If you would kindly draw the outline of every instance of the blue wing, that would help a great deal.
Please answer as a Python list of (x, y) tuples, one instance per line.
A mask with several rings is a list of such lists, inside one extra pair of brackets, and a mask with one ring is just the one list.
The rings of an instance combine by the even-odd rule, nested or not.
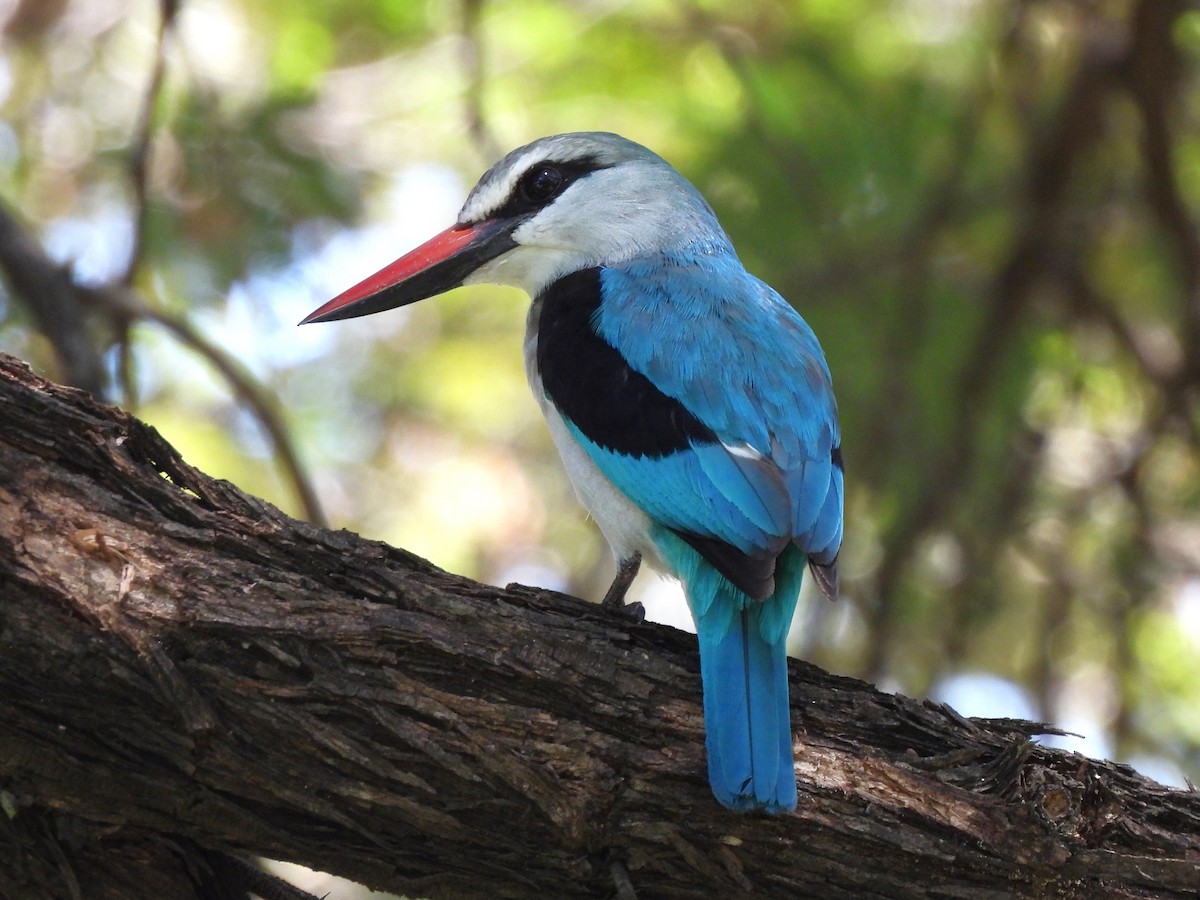
[(677, 255), (600, 270), (600, 301), (590, 321), (596, 334), (619, 353), (624, 362), (706, 427), (712, 437), (691, 435), (684, 446), (667, 455), (646, 455), (609, 449), (567, 419), (568, 427), (603, 473), (650, 517), (668, 529), (726, 545), (749, 558), (771, 562), (790, 541), (818, 564), (832, 564), (841, 543), (842, 489), (839, 428), (829, 372), (816, 337), (801, 317), (773, 289), (746, 273), (735, 256), (698, 254)]

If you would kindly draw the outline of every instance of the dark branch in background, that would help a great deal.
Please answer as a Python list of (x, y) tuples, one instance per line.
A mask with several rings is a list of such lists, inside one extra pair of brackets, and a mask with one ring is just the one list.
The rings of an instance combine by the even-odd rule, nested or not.
[(1144, 379), (1154, 387), (1163, 405), (1162, 416), (1146, 425), (1148, 433), (1156, 434), (1166, 430), (1169, 424), (1174, 424), (1196, 447), (1200, 448), (1200, 421), (1191, 412), (1192, 396), (1198, 385), (1187, 378), (1181, 366), (1165, 366), (1148, 352), (1132, 327), (1121, 317), (1112, 301), (1102, 296), (1078, 263), (1060, 266), (1055, 274), (1075, 318), (1103, 326), (1139, 369)]
[[(821, 188), (823, 184), (819, 166), (800, 142), (791, 137), (777, 134), (766, 111), (770, 105), (764, 96), (762, 80), (755, 70), (756, 58), (760, 51), (755, 38), (742, 30), (717, 21), (703, 5), (692, 0), (680, 0), (679, 7), (694, 32), (718, 51), (739, 83), (743, 94), (747, 98), (742, 127), (756, 147), (760, 148), (776, 169), (778, 186), (795, 194), (794, 209), (801, 210), (814, 222), (836, 221), (838, 215), (833, 198)], [(846, 238), (844, 230), (835, 228), (817, 228), (813, 236), (823, 241), (821, 255), (827, 262), (826, 268), (832, 272), (856, 272), (862, 269), (862, 257)]]
[[(1112, 636), (1115, 651), (1113, 691), (1118, 702), (1111, 722), (1118, 756), (1129, 756), (1137, 727), (1134, 718), (1136, 706), (1129, 679), (1121, 674), (1136, 672), (1135, 638), (1137, 630), (1134, 618), (1139, 610), (1138, 599), (1152, 594), (1163, 579), (1161, 569), (1155, 569), (1160, 556), (1154, 545), (1155, 519), (1140, 454), (1130, 454), (1113, 479), (1135, 514), (1126, 518), (1126, 526), (1135, 530), (1122, 549), (1130, 557), (1124, 564), (1114, 567), (1118, 580), (1110, 586), (1102, 612), (1110, 621), (1106, 632)], [(1160, 434), (1175, 426), (1195, 446), (1200, 448), (1200, 421), (1190, 413), (1190, 394), (1196, 386), (1179, 372), (1179, 367), (1166, 368), (1145, 351), (1133, 329), (1118, 314), (1112, 302), (1102, 296), (1081, 266), (1073, 265), (1058, 274), (1068, 302), (1076, 318), (1104, 327), (1138, 368), (1145, 381), (1154, 387), (1159, 402), (1148, 411), (1143, 430), (1149, 434)], [(1072, 505), (1078, 514), (1087, 501), (1082, 496)], [(1060, 557), (1050, 565), (1059, 569), (1065, 564)], [(1062, 600), (1051, 601), (1060, 607)]]
[[(1113, 478), (1135, 515), (1126, 517), (1126, 526), (1135, 530), (1122, 549), (1130, 557), (1124, 564), (1114, 567), (1118, 580), (1112, 585), (1103, 613), (1110, 620), (1107, 632), (1112, 635), (1116, 658), (1113, 667), (1118, 674), (1112, 687), (1118, 701), (1112, 727), (1118, 756), (1126, 756), (1131, 752), (1132, 738), (1138, 731), (1134, 716), (1136, 707), (1129, 678), (1120, 675), (1136, 671), (1136, 654), (1133, 644), (1137, 631), (1134, 619), (1139, 609), (1138, 599), (1152, 594), (1164, 579), (1154, 541), (1155, 519), (1140, 454), (1131, 454)], [(1142, 430), (1154, 436), (1174, 429), (1200, 449), (1200, 420), (1191, 412), (1192, 396), (1197, 386), (1182, 366), (1165, 367), (1145, 350), (1135, 331), (1121, 318), (1111, 301), (1102, 296), (1081, 266), (1072, 266), (1058, 274), (1075, 317), (1103, 327), (1139, 369), (1144, 381), (1153, 386), (1159, 403), (1150, 408)], [(1063, 566), (1061, 558), (1054, 565)], [(1084, 497), (1076, 505), (1083, 506)]]
[(106, 381), (101, 351), (90, 333), (88, 318), (68, 274), (49, 258), (11, 214), (4, 203), (0, 201), (0, 265), (11, 288), (12, 295), (23, 300), (38, 330), (51, 342), (62, 370), (63, 379), (101, 399), (106, 398)]
[(300, 460), (274, 398), (239, 362), (205, 337), (186, 318), (159, 311), (149, 306), (132, 291), (117, 285), (86, 287), (75, 284), (64, 270), (57, 266), (27, 234), (11, 212), (0, 203), (0, 264), (15, 283), (20, 279), (23, 294), (36, 309), (46, 297), (70, 297), (70, 308), (80, 311), (94, 310), (110, 320), (155, 323), (167, 329), (183, 344), (210, 362), (229, 384), (236, 398), (251, 411), (268, 435), (309, 521), (323, 526), (326, 520), (314, 488)]
[(1123, 83), (1132, 97), (1143, 123), (1142, 152), (1145, 168), (1147, 201), (1175, 249), (1183, 296), (1185, 364), (1183, 376), (1194, 382), (1200, 381), (1200, 246), (1196, 229), (1180, 191), (1175, 173), (1169, 114), (1178, 93), (1183, 66), (1173, 33), (1176, 20), (1192, 6), (1180, 0), (1144, 0), (1137, 8), (1133, 21), (1132, 45), (1121, 69)]
[[(148, 217), (148, 184), (153, 141), (154, 111), (166, 69), (166, 43), (179, 7), (174, 0), (160, 0), (159, 28), (152, 67), (131, 141), (132, 150), (129, 160), (129, 179), (132, 197), (132, 241), (128, 260), (123, 273), (115, 280), (123, 288), (131, 288), (141, 260)], [(117, 375), (125, 405), (131, 409), (138, 406), (138, 393), (134, 374), (131, 336), (133, 321), (114, 314), (113, 321), (118, 362)]]
[(162, 0), (157, 50), (131, 143), (129, 178), (132, 193), (133, 245), (125, 270), (112, 284), (96, 287), (77, 285), (63, 269), (55, 265), (9, 210), (0, 204), (0, 263), (17, 293), (32, 312), (40, 330), (50, 338), (63, 365), (66, 381), (104, 398), (104, 372), (98, 342), (87, 333), (87, 318), (107, 322), (115, 333), (119, 356), (118, 375), (127, 406), (136, 406), (136, 386), (131, 367), (131, 328), (140, 322), (152, 322), (163, 327), (206, 360), (223, 376), (238, 401), (246, 406), (264, 429), (309, 521), (324, 526), (327, 520), (308, 474), (301, 463), (274, 396), (236, 360), (194, 328), (186, 318), (156, 310), (139, 297), (131, 287), (141, 260), (147, 220), (150, 160), (153, 143), (154, 111), (165, 73), (166, 44), (178, 10), (178, 0)]
[(464, 93), (464, 108), (468, 133), (477, 152), (488, 164), (503, 155), (503, 149), (491, 131), (484, 110), (484, 95), (487, 81), (484, 60), (484, 43), (481, 33), (481, 21), (485, 0), (464, 0), (462, 7), (462, 45), (461, 58), (466, 78), (466, 89)]
[[(1004, 545), (1022, 530), (1022, 513), (1026, 510), (1044, 462), (1046, 434), (1023, 424), (1012, 434), (1009, 450), (1000, 463), (1001, 475), (990, 515), (975, 528), (956, 535), (962, 556), (958, 566), (962, 578), (948, 590), (943, 614), (936, 626), (943, 648), (940, 670), (934, 667), (929, 682), (958, 671), (969, 659), (971, 638), (978, 633), (977, 620), (986, 619), (1006, 599), (996, 586), (1011, 563)], [(1052, 707), (1041, 707), (1047, 717)]]
[[(1110, 598), (1103, 611), (1108, 619), (1107, 633), (1113, 636), (1114, 670), (1119, 673), (1137, 672), (1138, 657), (1135, 646), (1139, 635), (1138, 616), (1142, 608), (1140, 599), (1153, 593), (1162, 573), (1157, 570), (1153, 536), (1155, 519), (1143, 485), (1140, 458), (1132, 457), (1114, 479), (1134, 513), (1127, 526), (1134, 530), (1129, 543), (1121, 549), (1130, 556), (1130, 563), (1116, 567), (1119, 578), (1110, 586)], [(1134, 718), (1138, 711), (1137, 695), (1139, 687), (1132, 678), (1116, 677), (1112, 686), (1116, 699), (1116, 707), (1112, 712), (1112, 729), (1115, 756), (1126, 759), (1132, 755), (1137, 727)]]
[[(1028, 557), (1040, 571), (1044, 580), (1036, 607), (1039, 619), (1031, 624), (1031, 631), (1045, 637), (1033, 643), (1032, 680), (1037, 710), (1053, 711), (1062, 687), (1062, 657), (1059, 646), (1049, 637), (1066, 633), (1075, 599), (1081, 596), (1073, 558), (1063, 545), (1063, 535), (1056, 535), (1038, 542), (1026, 542), (1024, 549)], [(1075, 492), (1059, 509), (1060, 518), (1068, 527), (1077, 526), (1088, 517), (1087, 498), (1082, 492)]]
[[(863, 419), (875, 424), (877, 439), (855, 451), (863, 471), (881, 473), (880, 481), (908, 477), (901, 472), (910, 462), (912, 455), (895, 453), (895, 448), (927, 434), (918, 419), (928, 413), (915, 404), (911, 393), (922, 354), (912, 351), (928, 342), (928, 327), (934, 306), (931, 295), (931, 274), (935, 266), (934, 256), (944, 231), (951, 225), (963, 193), (963, 183), (976, 150), (983, 125), (994, 101), (994, 59), (988, 54), (969, 99), (960, 111), (948, 163), (927, 192), (929, 197), (918, 216), (897, 243), (894, 268), (896, 274), (893, 292), (902, 314), (892, 316), (892, 326), (883, 339), (881, 368), (889, 374)], [(881, 590), (870, 607), (875, 617), (883, 613), (883, 606), (894, 602), (895, 595)], [(1015, 20), (1001, 42), (1000, 58), (1008, 56), (1015, 41)], [(878, 641), (877, 660), (888, 658), (885, 635), (871, 628), (872, 640)], [(948, 646), (941, 665), (951, 664), (956, 650)], [(948, 604), (957, 618), (962, 609), (952, 601)], [(927, 448), (909, 446), (910, 450), (921, 455)], [(962, 594), (970, 579), (965, 579), (956, 593)], [(878, 672), (879, 661), (871, 661), (872, 671)]]
[[(1028, 307), (1038, 284), (1062, 262), (1061, 229), (1067, 202), (1067, 189), (1079, 164), (1102, 136), (1104, 103), (1122, 84), (1122, 74), (1157, 65), (1142, 59), (1162, 51), (1161, 42), (1170, 43), (1171, 26), (1184, 9), (1181, 3), (1161, 4), (1165, 13), (1147, 9), (1160, 6), (1159, 0), (1142, 0), (1133, 14), (1133, 29), (1123, 42), (1114, 43), (1110, 33), (1087, 39), (1077, 73), (1052, 128), (1031, 148), (1024, 216), (1008, 259), (996, 275), (986, 313), (953, 397), (952, 427), (940, 453), (931, 454), (923, 482), (925, 490), (921, 500), (908, 508), (886, 538), (884, 555), (877, 572), (878, 603), (869, 622), (871, 654), (866, 670), (872, 678), (887, 673), (893, 620), (899, 606), (894, 599), (918, 540), (948, 515), (979, 454), (975, 450), (980, 437), (981, 415), (1001, 371), (1003, 354), (1028, 317)], [(1148, 18), (1156, 23), (1152, 34), (1139, 28)], [(1154, 85), (1154, 90), (1165, 91), (1170, 85)]]
[(1120, 86), (1129, 93), (1143, 122), (1142, 153), (1147, 203), (1174, 249), (1181, 290), (1182, 364), (1167, 367), (1147, 352), (1134, 329), (1124, 321), (1113, 302), (1103, 296), (1077, 261), (1064, 262), (1056, 272), (1074, 314), (1079, 318), (1101, 323), (1126, 351), (1164, 402), (1164, 415), (1148, 426), (1149, 433), (1160, 433), (1172, 422), (1178, 426), (1195, 447), (1200, 448), (1200, 423), (1194, 408), (1200, 384), (1200, 237), (1181, 192), (1175, 170), (1169, 112), (1177, 97), (1184, 68), (1173, 35), (1175, 21), (1191, 7), (1180, 0), (1144, 0), (1135, 11), (1129, 49), (1117, 68)]
[(123, 274), (117, 281), (126, 288), (132, 285), (141, 257), (147, 222), (150, 162), (153, 146), (154, 110), (165, 74), (167, 41), (178, 9), (177, 0), (159, 0), (160, 15), (155, 57), (148, 82), (143, 95), (141, 108), (131, 141), (132, 150), (129, 160), (129, 179), (132, 192), (133, 242), (129, 259)]

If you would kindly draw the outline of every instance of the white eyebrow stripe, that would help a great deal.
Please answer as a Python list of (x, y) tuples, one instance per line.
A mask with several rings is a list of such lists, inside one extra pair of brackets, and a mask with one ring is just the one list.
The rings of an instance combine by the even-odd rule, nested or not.
[(459, 223), (477, 222), (494, 215), (509, 199), (518, 180), (536, 162), (544, 158), (544, 151), (528, 151), (512, 163), (502, 177), (485, 178), (468, 198), (459, 215)]
[(532, 167), (540, 163), (559, 164), (567, 165), (583, 159), (596, 159), (598, 167), (611, 166), (615, 161), (598, 159), (597, 148), (592, 143), (559, 141), (552, 143), (540, 141), (524, 149), (523, 153), (511, 159), (505, 158), (483, 176), (465, 202), (458, 216), (459, 225), (478, 222), (495, 215), (510, 200), (518, 182)]

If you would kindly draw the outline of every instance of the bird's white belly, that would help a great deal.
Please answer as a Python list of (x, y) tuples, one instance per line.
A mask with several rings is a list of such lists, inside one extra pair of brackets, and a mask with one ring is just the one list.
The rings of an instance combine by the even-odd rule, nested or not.
[[(551, 436), (579, 500), (592, 515), (618, 561), (624, 561), (637, 552), (648, 563), (661, 571), (666, 571), (658, 550), (649, 536), (651, 519), (608, 479), (569, 431), (562, 416), (546, 396), (536, 364), (536, 327), (531, 327), (527, 334), (524, 348), (528, 382), (545, 419)], [(539, 310), (536, 302), (531, 312), (531, 326), (535, 324)]]
[(548, 402), (543, 402), (543, 411), (550, 432), (571, 482), (581, 502), (592, 515), (618, 560), (626, 560), (636, 552), (657, 568), (662, 568), (657, 551), (649, 537), (650, 519), (623, 494), (601, 471), (569, 432), (560, 414)]

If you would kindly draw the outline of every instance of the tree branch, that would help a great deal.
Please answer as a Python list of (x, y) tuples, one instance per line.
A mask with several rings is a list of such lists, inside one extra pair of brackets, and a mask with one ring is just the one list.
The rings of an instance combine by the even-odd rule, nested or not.
[[(119, 284), (91, 287), (76, 285), (67, 273), (55, 264), (26, 232), (13, 213), (0, 202), (0, 268), (5, 269), (38, 317), (65, 315), (59, 308), (73, 310), (75, 315), (92, 308), (123, 328), (134, 322), (148, 321), (160, 325), (210, 363), (228, 383), (234, 395), (247, 406), (266, 432), (310, 522), (320, 525), (327, 524), (319, 498), (293, 444), (274, 397), (235, 359), (216, 344), (205, 337), (184, 317), (152, 308), (133, 291)], [(68, 372), (70, 382), (98, 396), (103, 396)], [(51, 295), (62, 299), (50, 303), (44, 298)]]
[(133, 243), (125, 270), (116, 282), (127, 288), (131, 287), (141, 258), (147, 222), (150, 163), (153, 143), (154, 111), (166, 70), (167, 43), (179, 6), (177, 0), (159, 0), (159, 23), (154, 59), (142, 100), (142, 104), (130, 143), (129, 182), (133, 197), (132, 207), (133, 221), (132, 225)]
[[(159, 896), (163, 859), (203, 868), (205, 853), (262, 854), (335, 872), (373, 886), (428, 897), (595, 897), (738, 896), (750, 891), (841, 897), (994, 896), (996, 891), (1056, 896), (1172, 896), (1194, 887), (1200, 855), (1200, 797), (1147, 782), (1126, 768), (1038, 747), (1029, 740), (1043, 727), (1016, 721), (964, 720), (945, 707), (908, 700), (794, 661), (791, 682), (801, 802), (792, 816), (738, 816), (716, 805), (706, 786), (695, 639), (661, 625), (635, 624), (571, 597), (519, 587), (502, 590), (456, 578), (398, 549), (290, 520), (273, 508), (188, 467), (152, 429), (75, 391), (44, 382), (11, 358), (0, 357), (0, 693), (0, 795), (11, 827), (0, 831), (0, 854), (59, 844), (63, 865), (36, 868), (42, 879), (106, 857), (96, 847), (125, 845), (160, 879), (138, 896)], [(0, 895), (63, 896), (61, 887), (0, 867)]]
[(101, 354), (89, 333), (89, 322), (75, 292), (69, 275), (49, 258), (0, 200), (0, 267), (10, 284), (13, 294), (24, 300), (38, 329), (50, 342), (62, 368), (62, 376), (72, 384), (101, 398), (105, 397), (105, 374)]
[(484, 2), (480, 0), (465, 0), (461, 8), (462, 20), (461, 31), (462, 43), (460, 57), (466, 83), (463, 98), (467, 130), (476, 151), (484, 160), (495, 160), (503, 155), (504, 149), (491, 130), (484, 109), (484, 97), (487, 80), (484, 61), (485, 47), (481, 31)]
[(1064, 251), (1060, 246), (1062, 225), (1067, 209), (1067, 193), (1075, 171), (1103, 135), (1103, 106), (1115, 84), (1114, 71), (1121, 52), (1108, 40), (1090, 40), (1052, 127), (1031, 145), (1021, 226), (1004, 261), (995, 274), (972, 347), (965, 353), (955, 392), (945, 400), (952, 407), (951, 426), (938, 451), (928, 454), (921, 499), (904, 510), (892, 528), (876, 576), (880, 600), (869, 620), (872, 648), (865, 670), (874, 677), (882, 677), (889, 669), (890, 640), (900, 606), (893, 600), (917, 542), (947, 514), (980, 455), (976, 451), (982, 414), (1004, 368), (998, 362), (1030, 317), (1029, 308), (1040, 282)]
[(1200, 285), (1200, 240), (1178, 183), (1173, 156), (1175, 148), (1170, 126), (1171, 108), (1178, 102), (1184, 65), (1173, 32), (1177, 22), (1191, 7), (1182, 0), (1141, 0), (1134, 9), (1129, 50), (1121, 68), (1121, 76), (1142, 119), (1142, 152), (1146, 181), (1145, 190), (1149, 207), (1159, 221), (1165, 238), (1173, 245), (1182, 289), (1183, 332), (1187, 337), (1187, 377), (1200, 381)]
[(210, 363), (231, 387), (235, 396), (245, 403), (266, 432), (309, 522), (324, 527), (328, 524), (314, 485), (301, 461), (275, 397), (236, 359), (194, 327), (187, 318), (158, 310), (146, 305), (134, 291), (111, 285), (99, 288), (79, 289), (87, 302), (127, 321), (148, 321), (162, 326), (185, 346), (190, 348)]

